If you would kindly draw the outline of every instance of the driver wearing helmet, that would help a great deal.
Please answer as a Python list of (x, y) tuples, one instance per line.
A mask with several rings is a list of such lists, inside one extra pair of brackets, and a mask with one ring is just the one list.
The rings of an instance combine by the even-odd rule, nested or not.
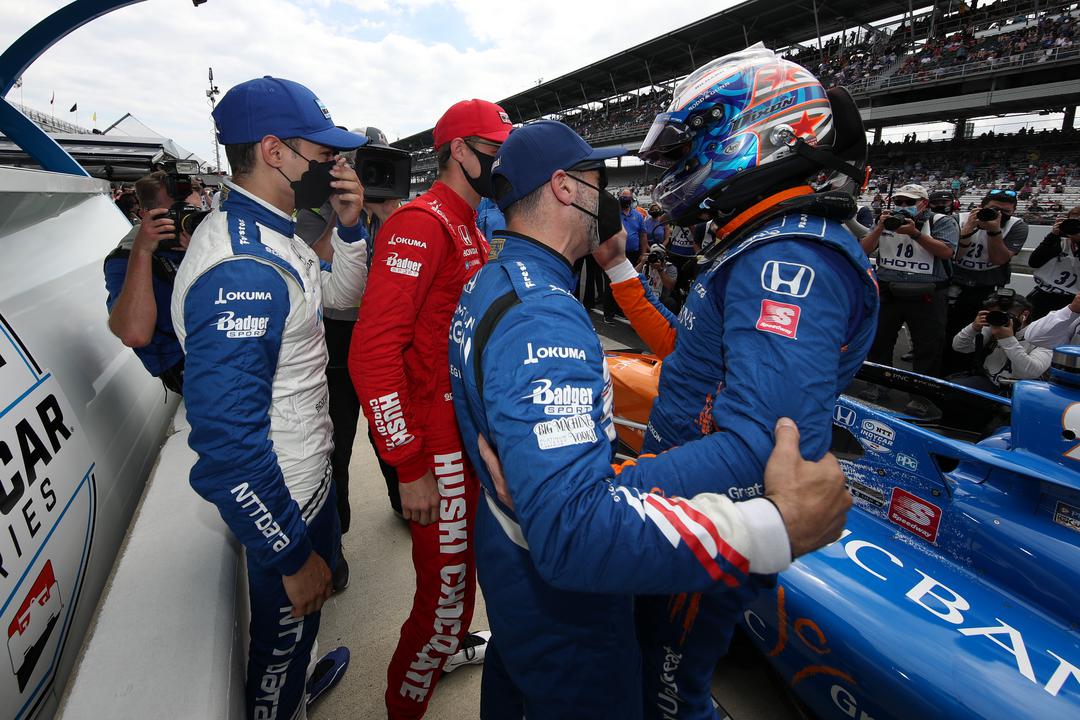
[[(856, 212), (851, 192), (865, 177), (865, 134), (851, 97), (842, 89), (826, 90), (810, 72), (758, 45), (714, 61), (694, 72), (676, 88), (669, 110), (657, 117), (638, 155), (667, 169), (654, 190), (654, 198), (677, 225), (714, 221), (718, 236), (678, 318), (665, 309), (617, 250), (599, 259), (611, 278), (615, 297), (644, 340), (665, 359), (642, 451), (656, 454), (707, 435), (694, 447), (729, 464), (728, 477), (746, 479), (745, 483), (716, 488), (714, 476), (701, 476), (701, 491), (725, 492), (733, 501), (760, 496), (762, 472), (773, 442), (771, 429), (779, 416), (792, 416), (802, 430), (800, 448), (807, 458), (821, 458), (830, 446), (832, 412), (837, 398), (863, 362), (876, 333), (878, 288), (864, 251), (843, 223)], [(716, 718), (709, 692), (712, 676), (742, 612), (742, 601), (731, 593), (638, 597), (638, 629), (644, 657), (645, 717)], [(830, 178), (816, 191), (807, 181), (825, 170)], [(754, 576), (759, 588), (774, 586), (776, 576)]]

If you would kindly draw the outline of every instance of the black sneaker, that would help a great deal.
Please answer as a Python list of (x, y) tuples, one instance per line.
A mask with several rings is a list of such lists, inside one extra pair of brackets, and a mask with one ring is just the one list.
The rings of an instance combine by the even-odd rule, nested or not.
[(491, 635), (490, 631), (469, 632), (463, 639), (459, 651), (447, 658), (443, 667), (443, 673), (449, 673), (460, 666), (482, 664), (486, 653), (486, 647)]
[(604, 316), (602, 322), (606, 325), (613, 325), (617, 323), (614, 317)]
[(350, 575), (349, 565), (343, 554), (339, 554), (337, 565), (332, 576), (332, 594), (335, 595), (343, 591), (348, 587)]

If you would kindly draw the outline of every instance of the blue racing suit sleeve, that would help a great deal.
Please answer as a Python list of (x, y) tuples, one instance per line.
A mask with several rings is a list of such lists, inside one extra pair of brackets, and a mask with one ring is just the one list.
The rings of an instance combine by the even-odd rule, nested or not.
[[(193, 283), (184, 299), (184, 323), (186, 334), (185, 402), (190, 426), (189, 444), (199, 457), (190, 474), (190, 484), (201, 496), (215, 504), (226, 523), (258, 564), (274, 568), (283, 575), (292, 575), (304, 564), (312, 550), (298, 504), (291, 498), (270, 439), (270, 413), (273, 385), (284, 330), (290, 307), (288, 286), (280, 273), (270, 265), (254, 260), (232, 260), (213, 266)], [(220, 288), (258, 289), (266, 299), (216, 303)]]
[[(651, 471), (653, 461), (646, 458), (617, 477), (610, 464), (614, 434), (602, 348), (580, 306), (570, 297), (546, 298), (543, 303), (524, 302), (505, 316), (483, 351), (484, 409), (491, 442), (500, 459), (517, 518), (533, 562), (543, 579), (557, 587), (576, 591), (654, 593), (704, 590), (718, 585), (736, 588), (745, 583), (749, 572), (775, 572), (775, 553), (760, 552), (759, 535), (777, 532), (778, 515), (767, 500), (757, 500), (767, 506), (739, 507), (723, 496), (708, 494), (687, 499), (673, 496), (662, 473)], [(676, 462), (694, 458), (679, 449), (666, 454)], [(667, 496), (637, 489), (654, 485), (668, 490)], [(769, 529), (756, 510), (774, 514)], [(790, 560), (785, 537), (781, 566)]]
[[(861, 281), (851, 263), (838, 252), (815, 243), (781, 239), (745, 252), (727, 268), (722, 300), (723, 324), (722, 346), (715, 355), (724, 362), (724, 387), (716, 394), (712, 408), (712, 434), (685, 447), (697, 457), (689, 463), (700, 475), (684, 477), (688, 492), (721, 492), (736, 500), (762, 495), (764, 468), (775, 443), (772, 432), (778, 417), (793, 418), (800, 431), (800, 448), (804, 458), (816, 461), (825, 455), (831, 443), (832, 414), (838, 393), (840, 361), (860, 299)], [(730, 484), (718, 485), (720, 478), (730, 478)]]

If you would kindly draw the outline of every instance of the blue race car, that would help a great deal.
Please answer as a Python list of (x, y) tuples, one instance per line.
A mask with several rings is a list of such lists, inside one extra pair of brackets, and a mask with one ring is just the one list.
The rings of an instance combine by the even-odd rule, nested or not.
[[(923, 718), (1080, 718), (1080, 347), (1062, 347), (1055, 354), (1050, 380), (1017, 382), (1011, 401), (903, 370), (867, 363), (835, 407), (833, 451), (842, 463), (854, 501), (841, 539), (799, 560), (779, 577), (775, 591), (763, 593), (745, 610), (742, 628), (803, 706), (816, 717), (873, 720)], [(648, 378), (657, 376), (656, 357), (609, 352), (622, 452), (631, 455), (644, 418), (637, 417)], [(939, 409), (932, 420), (915, 419), (889, 407), (857, 400), (873, 383), (901, 406), (914, 395)]]

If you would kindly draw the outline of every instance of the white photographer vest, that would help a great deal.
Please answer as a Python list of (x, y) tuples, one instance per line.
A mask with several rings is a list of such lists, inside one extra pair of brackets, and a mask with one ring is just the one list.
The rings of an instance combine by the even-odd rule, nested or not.
[[(988, 253), (988, 236), (985, 230), (980, 229), (969, 239), (971, 243), (955, 261), (956, 265), (972, 271), (986, 271), (1001, 266), (990, 261)], [(1019, 219), (1015, 216), (1010, 218), (1002, 230), (1002, 237), (1006, 236)], [(959, 223), (962, 228), (971, 212), (959, 214)]]
[(1036, 286), (1041, 290), (1052, 293), (1068, 295), (1076, 294), (1080, 288), (1077, 283), (1080, 278), (1080, 259), (1073, 255), (1068, 238), (1061, 238), (1062, 248), (1057, 256), (1040, 267), (1034, 270), (1034, 278)]
[[(880, 235), (877, 265), (879, 269), (888, 269), (893, 271), (926, 275), (933, 275), (935, 256), (915, 239), (905, 234), (887, 230), (883, 230)], [(932, 225), (945, 215), (934, 214), (931, 219), (923, 223), (921, 232), (930, 237)]]

